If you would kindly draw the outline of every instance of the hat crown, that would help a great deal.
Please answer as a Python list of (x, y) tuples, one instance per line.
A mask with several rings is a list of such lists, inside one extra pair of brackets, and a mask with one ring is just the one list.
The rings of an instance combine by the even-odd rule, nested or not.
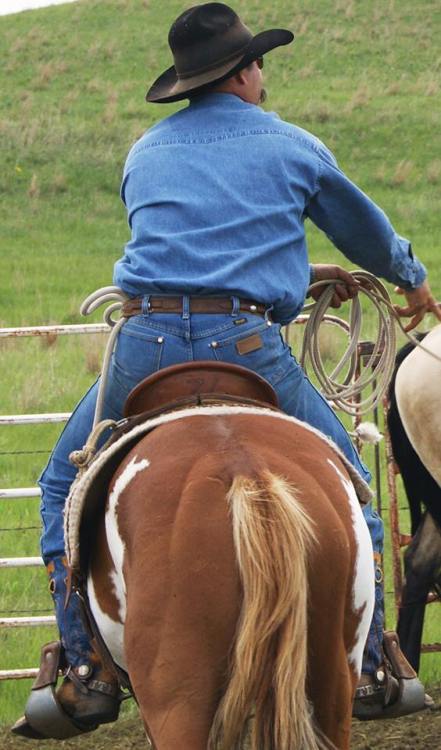
[(253, 38), (251, 31), (244, 25), (237, 14), (228, 6), (222, 3), (206, 3), (191, 8), (180, 15), (173, 24), (170, 30), (168, 39), (174, 58), (175, 67), (179, 77), (184, 77), (213, 67), (223, 60), (227, 60), (241, 53)]
[(192, 7), (183, 12), (175, 21), (170, 30), (168, 40), (172, 51), (182, 46), (188, 46), (198, 41), (203, 33), (204, 36), (215, 36), (226, 32), (238, 19), (237, 14), (230, 8), (222, 3), (208, 3)]

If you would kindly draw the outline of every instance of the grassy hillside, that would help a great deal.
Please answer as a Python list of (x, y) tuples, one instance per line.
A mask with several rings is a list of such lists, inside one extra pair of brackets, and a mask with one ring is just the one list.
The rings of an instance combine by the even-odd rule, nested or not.
[[(0, 221), (1, 229), (0, 326), (77, 322), (79, 302), (94, 288), (111, 283), (112, 267), (128, 237), (124, 208), (118, 196), (121, 171), (128, 148), (146, 128), (181, 105), (147, 105), (143, 97), (148, 86), (171, 62), (166, 40), (168, 27), (188, 3), (172, 0), (81, 0), (77, 3), (0, 18), (0, 145)], [(234, 5), (254, 31), (278, 25), (295, 31), (295, 45), (274, 52), (266, 58), (267, 107), (316, 134), (333, 149), (343, 169), (386, 210), (400, 233), (411, 238), (415, 249), (429, 268), (432, 287), (441, 297), (441, 270), (439, 261), (441, 162), (441, 54), (439, 50), (441, 4), (436, 0), (298, 0), (293, 3), (237, 0)], [(99, 340), (69, 340), (0, 342), (2, 365), (0, 372), (1, 413), (67, 411), (99, 370)], [(26, 486), (34, 483), (59, 428), (0, 428), (0, 486)], [(0, 556), (38, 553), (38, 522), (35, 502), (22, 500), (1, 505)], [(50, 607), (42, 571), (2, 572), (0, 606), (3, 612)], [(52, 634), (34, 630), (23, 647), (25, 633), (0, 634), (1, 668), (36, 664), (40, 641)], [(18, 713), (29, 685), (0, 685), (0, 721), (9, 721)], [(342, 259), (323, 236), (309, 228), (311, 259)], [(441, 664), (437, 656), (424, 658), (424, 676), (439, 680)], [(15, 534), (3, 530), (17, 526), (30, 527), (21, 537), (19, 550)], [(427, 637), (439, 639), (433, 614)], [(26, 449), (36, 451), (29, 457), (17, 453)]]
[[(166, 38), (171, 21), (188, 3), (170, 0), (166, 3), (155, 0), (81, 0), (76, 4), (23, 13), (0, 19), (2, 61), (0, 80), (2, 95), (0, 121), (2, 160), (0, 179), (3, 250), (0, 322), (6, 324), (71, 319), (78, 309), (78, 299), (92, 287), (110, 282), (112, 265), (127, 237), (124, 210), (118, 198), (121, 170), (129, 145), (156, 119), (170, 112), (177, 105), (146, 105), (143, 96), (150, 82), (171, 63)], [(387, 210), (401, 234), (412, 236), (416, 250), (428, 261), (435, 287), (441, 283), (436, 261), (439, 191), (441, 180), (440, 76), (441, 58), (437, 53), (441, 16), (441, 6), (435, 0), (405, 1), (383, 0), (297, 0), (293, 3), (252, 1), (235, 3), (252, 30), (274, 25), (291, 27), (296, 33), (295, 44), (268, 55), (265, 71), (270, 96), (266, 106), (316, 133), (334, 150), (343, 168)], [(312, 257), (323, 257), (324, 250), (337, 257), (326, 241), (314, 233), (311, 245)]]

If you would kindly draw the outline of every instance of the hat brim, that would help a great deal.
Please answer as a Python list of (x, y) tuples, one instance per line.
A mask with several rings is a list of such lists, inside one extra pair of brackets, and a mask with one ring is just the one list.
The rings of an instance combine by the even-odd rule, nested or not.
[(174, 65), (168, 69), (155, 81), (146, 94), (146, 101), (154, 103), (167, 103), (182, 100), (203, 90), (208, 84), (219, 83), (231, 76), (257, 59), (277, 47), (286, 45), (294, 41), (294, 34), (290, 31), (283, 29), (272, 29), (258, 33), (251, 41), (245, 51), (225, 64), (186, 79), (179, 79)]

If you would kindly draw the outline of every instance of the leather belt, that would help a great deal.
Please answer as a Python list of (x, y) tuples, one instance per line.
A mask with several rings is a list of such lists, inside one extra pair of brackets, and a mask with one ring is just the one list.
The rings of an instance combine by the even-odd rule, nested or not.
[[(189, 312), (195, 314), (213, 314), (218, 313), (231, 314), (233, 310), (233, 298), (201, 297), (189, 296)], [(182, 314), (183, 310), (183, 296), (150, 296), (148, 304), (148, 314), (153, 312)], [(264, 304), (245, 299), (239, 299), (239, 312), (257, 315), (264, 316), (271, 320), (271, 317)], [(145, 305), (143, 310), (143, 297), (137, 297), (129, 300), (122, 305), (122, 316), (127, 317), (142, 314), (146, 312)]]

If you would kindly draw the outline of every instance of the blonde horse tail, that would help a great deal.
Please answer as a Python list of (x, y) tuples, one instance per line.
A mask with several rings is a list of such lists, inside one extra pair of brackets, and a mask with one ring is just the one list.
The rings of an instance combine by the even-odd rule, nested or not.
[(231, 662), (229, 683), (214, 719), (208, 749), (239, 750), (247, 732), (247, 718), (254, 713), (251, 728), (251, 750), (322, 750), (331, 746), (315, 728), (305, 689), (307, 665), (307, 553), (315, 539), (313, 524), (297, 500), (295, 490), (283, 479), (265, 470), (258, 479), (241, 476), (235, 478), (227, 496), (232, 517), (235, 548), (243, 587), (243, 605)]

